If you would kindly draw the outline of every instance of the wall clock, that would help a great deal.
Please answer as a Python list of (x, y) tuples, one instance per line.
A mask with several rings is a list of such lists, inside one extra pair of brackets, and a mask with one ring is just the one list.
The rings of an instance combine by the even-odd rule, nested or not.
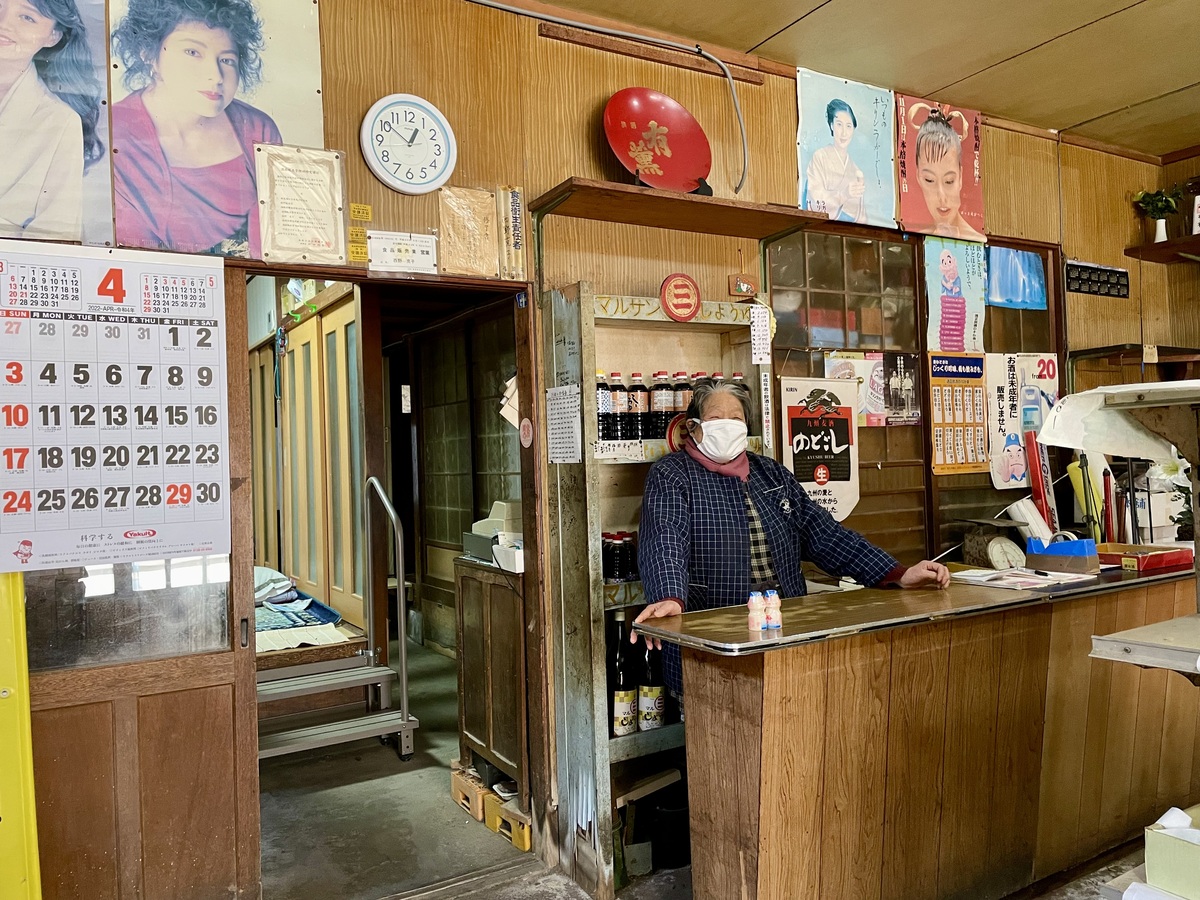
[(424, 194), (439, 188), (451, 177), (457, 161), (457, 143), (452, 129), (447, 119), (433, 104), (418, 96), (407, 94), (392, 94), (377, 101), (363, 118), (360, 130), (360, 146), (367, 164), (378, 179), (393, 190), (409, 194)]

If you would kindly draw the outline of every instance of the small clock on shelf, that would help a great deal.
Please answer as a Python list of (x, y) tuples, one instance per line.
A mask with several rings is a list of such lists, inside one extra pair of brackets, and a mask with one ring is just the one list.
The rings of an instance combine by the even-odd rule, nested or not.
[(390, 188), (402, 193), (417, 195), (431, 192), (445, 184), (454, 171), (457, 159), (457, 143), (451, 126), (441, 111), (427, 100), (411, 94), (392, 94), (377, 101), (363, 118), (360, 130), (360, 146), (366, 162), (377, 178)]

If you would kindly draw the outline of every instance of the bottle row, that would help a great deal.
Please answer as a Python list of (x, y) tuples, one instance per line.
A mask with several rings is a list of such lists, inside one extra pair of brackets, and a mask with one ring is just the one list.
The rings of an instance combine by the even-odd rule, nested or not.
[(637, 553), (637, 537), (635, 532), (604, 532), (602, 536), (602, 570), (604, 582), (608, 584), (628, 582), (639, 580)]
[(630, 643), (625, 610), (619, 609), (613, 613), (614, 625), (610, 632), (608, 652), (608, 688), (610, 707), (611, 737), (621, 737), (635, 732), (653, 730), (661, 727), (674, 717), (667, 709), (668, 699), (662, 672), (661, 651), (653, 649), (644, 641)]
[[(626, 383), (620, 372), (606, 373), (598, 369), (596, 376), (596, 392), (598, 415), (598, 435), (600, 440), (661, 440), (666, 438), (671, 420), (680, 413), (685, 413), (691, 402), (694, 383), (699, 379), (710, 377), (707, 372), (693, 373), (689, 378), (686, 372), (677, 372), (671, 380), (665, 370), (654, 373), (651, 384), (647, 386), (641, 372), (634, 372), (630, 381)], [(730, 381), (744, 383), (742, 372), (733, 372)], [(714, 372), (711, 377), (714, 381), (723, 381), (725, 376), (722, 372)]]

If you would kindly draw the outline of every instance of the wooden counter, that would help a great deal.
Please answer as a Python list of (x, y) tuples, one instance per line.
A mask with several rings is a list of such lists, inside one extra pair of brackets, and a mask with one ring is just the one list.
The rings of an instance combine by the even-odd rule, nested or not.
[(954, 585), (946, 591), (858, 591), (785, 601), (783, 634), (765, 640), (747, 631), (742, 607), (687, 614), (640, 629), (684, 645), (684, 680), (694, 896), (700, 900), (735, 898), (999, 898), (1136, 836), (1166, 808), (1200, 802), (1200, 691), (1179, 675), (1088, 658), (1092, 637), (1197, 611), (1195, 576), (1187, 569), (1146, 580), (1127, 575), (1074, 586), (1054, 596)]

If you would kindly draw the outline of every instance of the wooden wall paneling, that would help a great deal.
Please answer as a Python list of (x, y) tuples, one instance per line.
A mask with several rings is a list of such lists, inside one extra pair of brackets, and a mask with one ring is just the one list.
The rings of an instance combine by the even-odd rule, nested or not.
[[(487, 668), (482, 662), (486, 660), (484, 583), (465, 570), (456, 571), (456, 586), (459, 628), (457, 649), (459, 676), (458, 696), (463, 713), (463, 739), (468, 738), (485, 747), (489, 745), (487, 714), (489, 706), (485, 673)], [(469, 759), (469, 746), (463, 742), (461, 760)], [(473, 665), (465, 665), (467, 660), (473, 660)]]
[[(1092, 659), (1090, 663), (1090, 681), (1087, 695), (1086, 730), (1078, 825), (1078, 844), (1085, 852), (1096, 854), (1104, 850), (1100, 823), (1100, 812), (1105, 772), (1104, 768), (1109, 730), (1110, 692), (1114, 665), (1110, 660)], [(1096, 597), (1094, 635), (1106, 635), (1116, 632), (1118, 597), (1115, 593)], [(1124, 723), (1114, 722), (1112, 728), (1122, 727)]]
[[(937, 896), (945, 734), (951, 625), (942, 623), (892, 631), (891, 663), (887, 739), (882, 895), (886, 898), (929, 897)], [(801, 896), (819, 896), (816, 892)]]
[[(1156, 166), (1081, 147), (1063, 144), (1059, 148), (1062, 184), (1063, 252), (1068, 259), (1078, 259), (1110, 266), (1128, 267), (1130, 271), (1130, 297), (1126, 300), (1079, 294), (1067, 294), (1067, 330), (1069, 346), (1073, 349), (1142, 341), (1140, 322), (1143, 309), (1143, 289), (1138, 266), (1126, 266), (1129, 261), (1123, 254), (1124, 249), (1144, 240), (1143, 227), (1132, 206), (1131, 197), (1136, 191), (1156, 186), (1160, 177)], [(1150, 303), (1165, 303), (1165, 298), (1154, 297)]]
[(116, 821), (120, 868), (121, 897), (139, 897), (142, 888), (143, 866), (142, 820), (139, 788), (140, 768), (140, 748), (138, 740), (138, 701), (136, 697), (124, 696), (115, 699), (112, 705), (115, 750), (114, 757), (117, 809)]
[(276, 456), (274, 346), (273, 342), (250, 352), (250, 392), (252, 459), (253, 523), (254, 562), (277, 570), (280, 566), (277, 538), (277, 527)]
[(1057, 140), (1043, 136), (1035, 136), (985, 124), (982, 130), (982, 172), (986, 226), (990, 235), (1058, 244), (1060, 239), (1058, 149)]
[[(233, 704), (230, 685), (219, 686), (139, 698), (138, 731), (141, 770), (144, 894), (146, 898), (227, 896), (237, 877), (237, 846)], [(185, 735), (204, 735), (204, 741), (188, 740)]]
[(828, 660), (823, 826), (825, 838), (821, 861), (821, 882), (823, 889), (836, 891), (843, 900), (878, 900), (881, 896), (883, 861), (887, 743), (891, 637), (885, 632), (848, 637), (829, 643)]
[[(764, 708), (763, 677), (765, 656), (725, 657), (683, 649), (683, 674), (688, 723), (689, 813), (692, 848), (692, 885), (696, 897), (737, 897), (785, 900), (787, 893), (761, 894), (747, 876), (758, 869), (758, 841), (760, 821), (761, 761), (764, 721), (775, 713)], [(716, 783), (724, 785), (723, 790), (698, 790), (698, 786)]]
[(631, 296), (658, 296), (662, 281), (673, 272), (685, 272), (697, 280), (703, 300), (727, 300), (727, 276), (741, 267), (757, 272), (759, 250), (757, 242), (738, 239), (550, 216), (542, 225), (546, 245), (544, 276), (547, 287), (560, 287), (582, 280), (595, 284), (598, 293)]
[[(1123, 841), (1141, 828), (1141, 824), (1128, 822), (1129, 800), (1132, 781), (1135, 737), (1132, 726), (1136, 721), (1141, 669), (1127, 665), (1114, 665), (1112, 669), (1108, 718), (1110, 726), (1106, 744), (1099, 822), (1101, 847), (1111, 847)], [(1143, 588), (1120, 592), (1117, 596), (1116, 632), (1145, 625), (1147, 591)]]
[[(822, 809), (825, 760), (826, 686), (828, 675), (828, 642), (818, 642), (763, 656), (762, 747), (760, 783), (767, 786), (760, 796), (758, 898), (821, 897)], [(766, 850), (768, 835), (776, 848), (787, 848), (775, 854)], [(790, 796), (770, 786), (784, 784), (791, 786)]]
[[(709, 137), (713, 153), (712, 169), (708, 181), (717, 197), (731, 197), (742, 170), (741, 142), (727, 82), (721, 77), (563, 43), (554, 39), (534, 39), (525, 83), (532, 86), (524, 107), (529, 189), (532, 198), (572, 175), (628, 183), (632, 180), (608, 147), (602, 131), (602, 109), (612, 93), (630, 85), (647, 85), (676, 99), (698, 119)], [(762, 86), (739, 83), (737, 89), (746, 123), (751, 158), (746, 184), (737, 199), (795, 205), (798, 201), (795, 138), (797, 119), (794, 79), (768, 76)], [(537, 22), (524, 22), (530, 34), (536, 34)]]
[[(1170, 346), (1200, 347), (1200, 265), (1185, 262), (1166, 267), (1167, 287), (1172, 338)], [(1191, 178), (1200, 175), (1200, 158), (1194, 157), (1180, 161), (1169, 163), (1162, 168), (1162, 183), (1165, 188), (1177, 183), (1181, 186)], [(1181, 236), (1187, 233), (1187, 226), (1191, 221), (1192, 213), (1191, 209), (1182, 211), (1178, 219), (1177, 231)]]
[[(1163, 739), (1168, 670), (1147, 668), (1141, 670), (1138, 693), (1136, 723), (1134, 727), (1134, 754), (1129, 803), (1128, 824), (1131, 830), (1149, 826), (1168, 807), (1158, 808), (1158, 780)], [(1175, 586), (1171, 584), (1160, 584), (1147, 587), (1146, 608), (1146, 625), (1174, 617)]]
[(67, 708), (32, 712), (32, 738), (42, 896), (46, 900), (111, 900), (126, 896), (128, 887), (118, 847), (113, 712), (111, 702), (99, 702)]
[[(1168, 673), (1167, 678), (1157, 796), (1157, 808), (1162, 809), (1187, 803), (1192, 799), (1191, 778), (1194, 765), (1195, 744), (1198, 720), (1197, 703), (1200, 699), (1200, 689), (1179, 673)], [(1196, 608), (1196, 581), (1191, 579), (1174, 583), (1174, 617), (1194, 615)]]
[[(457, 138), (459, 157), (450, 185), (493, 188), (501, 184), (521, 183), (527, 147), (521, 124), (527, 92), (541, 93), (542, 85), (525, 71), (537, 23), (458, 0), (407, 0), (401, 18), (394, 0), (324, 0), (320, 5), (322, 48), (322, 78), (326, 147), (344, 150), (347, 200), (373, 205), (372, 229), (427, 233), (438, 225), (437, 192), (413, 197), (390, 190), (372, 175), (358, 150), (361, 118), (377, 99), (399, 90), (425, 97), (447, 115)], [(530, 152), (539, 153), (559, 139), (559, 120), (542, 120)], [(397, 53), (395, 40), (403, 34), (404, 53)]]
[(1000, 656), (1000, 683), (996, 733), (996, 757), (990, 780), (992, 789), (988, 816), (987, 865), (1000, 896), (1017, 891), (1032, 880), (1037, 833), (1030, 825), (1038, 820), (1040, 796), (1039, 776), (1042, 768), (1045, 711), (1052, 614), (1051, 607), (1041, 607), (1007, 612), (1003, 616)]
[(977, 900), (990, 895), (987, 854), (982, 851), (988, 839), (987, 815), (982, 812), (988, 799), (982, 788), (995, 764), (995, 740), (1000, 679), (1002, 616), (987, 616), (954, 621), (950, 626), (949, 687), (947, 696), (945, 739), (943, 754), (943, 808), (939, 852), (937, 897)]

